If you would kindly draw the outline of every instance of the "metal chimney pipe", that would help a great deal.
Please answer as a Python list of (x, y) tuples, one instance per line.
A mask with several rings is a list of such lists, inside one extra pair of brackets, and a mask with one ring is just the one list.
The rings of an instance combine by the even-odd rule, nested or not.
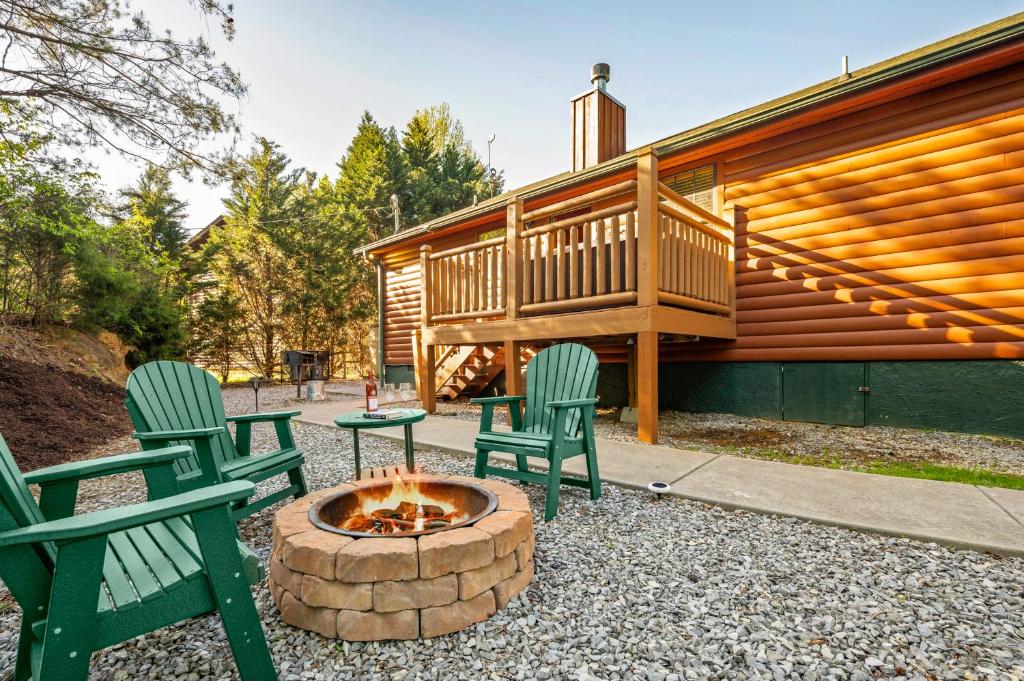
[(600, 91), (606, 91), (608, 81), (610, 80), (610, 65), (606, 63), (597, 63), (592, 66), (591, 73), (591, 81)]

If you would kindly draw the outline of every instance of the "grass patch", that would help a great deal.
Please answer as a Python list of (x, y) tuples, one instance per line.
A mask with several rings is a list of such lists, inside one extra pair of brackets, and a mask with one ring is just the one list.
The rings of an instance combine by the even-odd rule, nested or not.
[(1024, 490), (1024, 475), (1006, 474), (980, 469), (973, 469), (924, 463), (898, 463), (879, 462), (855, 467), (858, 471), (884, 475), (953, 482), (990, 487), (999, 487), (1020, 490)]

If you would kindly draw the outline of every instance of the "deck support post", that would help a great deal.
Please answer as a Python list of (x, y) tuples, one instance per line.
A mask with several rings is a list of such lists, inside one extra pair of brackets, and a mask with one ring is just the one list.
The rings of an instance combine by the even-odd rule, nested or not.
[(650, 330), (637, 332), (636, 371), (637, 382), (636, 391), (638, 406), (638, 421), (637, 432), (639, 441), (656, 444), (658, 440), (658, 332)]
[(435, 359), (436, 355), (436, 346), (431, 344), (425, 344), (422, 348), (421, 357), (422, 355), (423, 373), (424, 379), (421, 399), (424, 410), (428, 413), (435, 413), (436, 409), (436, 400), (435, 377), (437, 368)]
[(658, 249), (658, 160), (653, 151), (650, 150), (638, 156), (637, 165), (637, 306), (653, 306), (658, 304), (659, 258)]
[[(521, 354), (521, 349), (522, 345), (519, 341), (509, 340), (504, 340), (505, 374), (506, 395), (525, 395), (525, 388), (523, 381), (522, 372), (523, 368)], [(510, 409), (521, 409), (521, 403), (509, 404)]]
[[(434, 413), (436, 409), (436, 398), (435, 377), (437, 368), (435, 358), (436, 351), (434, 344), (423, 344), (420, 349), (420, 361), (417, 366), (420, 371), (420, 386), (422, 406), (429, 413)], [(421, 285), (420, 299), (421, 309), (421, 319), (420, 326), (421, 334), (431, 325), (433, 310), (433, 299), (434, 295), (432, 277), (432, 262), (430, 258), (433, 248), (429, 245), (423, 245), (420, 250), (420, 263)]]
[(637, 348), (636, 343), (629, 343), (627, 346), (627, 373), (628, 407), (633, 408), (637, 408)]
[(505, 283), (505, 306), (507, 319), (512, 320), (517, 319), (522, 301), (522, 287), (520, 281), (522, 270), (522, 242), (521, 233), (523, 229), (522, 215), (523, 211), (523, 199), (515, 197), (507, 204), (506, 227), (506, 252), (505, 275), (503, 279)]

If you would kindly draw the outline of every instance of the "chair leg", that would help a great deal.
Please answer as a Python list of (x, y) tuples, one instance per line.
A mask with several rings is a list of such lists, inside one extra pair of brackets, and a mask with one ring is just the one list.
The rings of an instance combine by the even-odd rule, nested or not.
[(15, 668), (13, 677), (14, 681), (24, 681), (31, 676), (31, 654), (32, 632), (27, 618), (23, 616), (19, 636), (18, 647)]
[(552, 520), (556, 515), (558, 511), (559, 497), (561, 482), (561, 469), (562, 463), (560, 455), (557, 452), (551, 457), (548, 476), (545, 510), (545, 522)]
[(194, 513), (192, 517), (198, 541), (207, 572), (207, 577), (231, 647), (240, 676), (245, 681), (258, 681), (278, 679), (235, 541), (235, 529), (230, 517), (223, 509), (216, 508)]
[(524, 472), (528, 471), (528, 463), (526, 455), (522, 454), (516, 454), (517, 471)]
[(476, 454), (476, 460), (475, 464), (474, 477), (481, 479), (486, 477), (485, 471), (488, 460), (488, 450), (481, 449), (477, 449)]
[(71, 681), (88, 678), (90, 659), (95, 639), (94, 613), (99, 599), (104, 558), (107, 548), (107, 537), (102, 535), (59, 546), (47, 619), (40, 655), (38, 677), (33, 681), (67, 680)]
[(296, 500), (308, 495), (306, 482), (304, 478), (304, 474), (301, 465), (288, 471), (288, 477), (291, 486), (297, 486), (299, 490), (293, 495)]
[(601, 481), (599, 476), (598, 465), (596, 457), (596, 449), (594, 441), (592, 437), (587, 439), (586, 448), (586, 460), (589, 484), (590, 496), (591, 500), (596, 500), (600, 498), (601, 494)]

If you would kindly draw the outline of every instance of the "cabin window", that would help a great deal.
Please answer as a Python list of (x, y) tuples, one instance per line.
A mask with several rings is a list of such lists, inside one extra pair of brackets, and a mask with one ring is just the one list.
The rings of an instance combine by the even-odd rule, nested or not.
[(714, 212), (715, 171), (714, 163), (690, 169), (661, 178), (661, 182), (680, 195), (702, 208), (710, 212)]

